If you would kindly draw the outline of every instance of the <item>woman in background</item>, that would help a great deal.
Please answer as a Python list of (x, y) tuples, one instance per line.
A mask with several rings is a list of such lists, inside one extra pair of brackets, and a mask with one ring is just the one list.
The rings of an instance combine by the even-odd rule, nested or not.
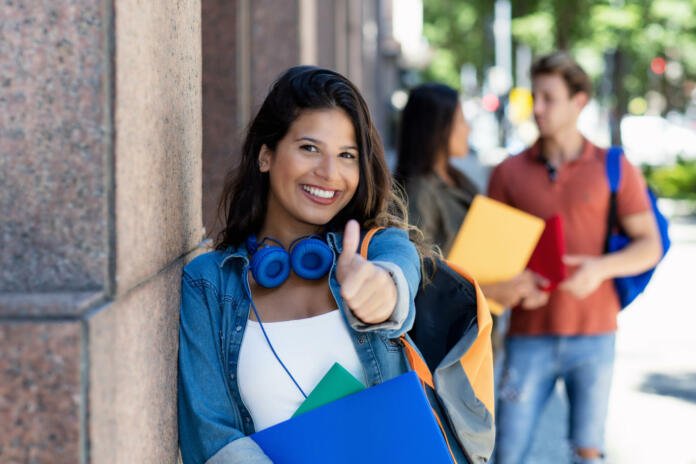
[[(467, 156), (470, 127), (465, 119), (457, 92), (446, 85), (433, 83), (422, 85), (412, 90), (402, 114), (398, 145), (398, 160), (394, 177), (405, 188), (408, 199), (409, 221), (423, 232), (426, 239), (439, 246), (445, 256), (449, 253), (457, 233), (478, 190), (472, 180), (453, 166), (450, 161), (454, 158)], [(525, 271), (509, 281), (481, 285), (484, 294), (507, 308), (521, 304), (528, 309), (536, 308), (545, 302), (547, 294), (537, 288), (537, 276), (529, 271)], [(494, 352), (501, 342), (494, 336)]]

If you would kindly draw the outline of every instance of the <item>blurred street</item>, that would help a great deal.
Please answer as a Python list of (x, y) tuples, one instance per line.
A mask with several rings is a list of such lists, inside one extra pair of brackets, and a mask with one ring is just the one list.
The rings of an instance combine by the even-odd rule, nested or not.
[[(696, 302), (692, 293), (696, 283), (694, 276), (694, 264), (696, 260), (696, 217), (671, 219), (672, 248), (654, 276), (646, 292), (620, 315), (615, 368), (606, 432), (607, 464), (632, 464), (653, 463), (696, 464), (696, 366), (693, 361), (696, 357)], [(542, 417), (529, 462), (535, 464), (565, 463), (564, 440), (567, 429), (567, 405), (563, 390), (558, 387)]]

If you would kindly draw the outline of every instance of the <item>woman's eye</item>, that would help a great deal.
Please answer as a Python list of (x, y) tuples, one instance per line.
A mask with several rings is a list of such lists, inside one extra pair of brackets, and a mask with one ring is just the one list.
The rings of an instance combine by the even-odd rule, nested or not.
[(355, 159), (358, 157), (354, 154), (349, 152), (344, 152), (339, 155), (339, 156), (345, 158), (351, 159)]
[(306, 144), (299, 147), (303, 150), (305, 150), (311, 152), (318, 152), (318, 148), (316, 146), (308, 144)]

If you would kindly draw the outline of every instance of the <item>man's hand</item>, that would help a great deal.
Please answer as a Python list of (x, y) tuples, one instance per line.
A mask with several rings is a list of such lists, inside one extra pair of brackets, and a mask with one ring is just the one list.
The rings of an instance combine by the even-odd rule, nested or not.
[(356, 220), (351, 220), (346, 223), (343, 239), (343, 248), (337, 263), (337, 279), (340, 285), (340, 293), (344, 300), (357, 318), (368, 324), (374, 324), (382, 322), (388, 319), (395, 308), (397, 300), (397, 291), (395, 283), (387, 271), (371, 263), (363, 258), (357, 253), (360, 240), (360, 232), (359, 225)]
[(511, 308), (521, 304), (524, 309), (534, 309), (544, 305), (548, 299), (548, 293), (541, 290), (537, 287), (546, 285), (548, 282), (542, 277), (528, 270), (525, 270), (513, 278), (507, 281), (481, 285), (481, 287), (485, 295), (507, 308)]
[(601, 264), (601, 257), (577, 255), (567, 255), (563, 257), (563, 262), (569, 266), (578, 266), (577, 270), (567, 279), (560, 284), (559, 288), (569, 292), (579, 299), (583, 299), (595, 291), (605, 279), (603, 267)]

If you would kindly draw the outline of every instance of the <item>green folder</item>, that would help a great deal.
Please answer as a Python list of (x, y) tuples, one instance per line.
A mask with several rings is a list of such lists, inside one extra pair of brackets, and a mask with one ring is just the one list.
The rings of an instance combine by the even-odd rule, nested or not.
[(338, 363), (334, 363), (333, 365), (293, 415), (294, 417), (324, 405), (358, 392), (365, 389), (363, 384)]

